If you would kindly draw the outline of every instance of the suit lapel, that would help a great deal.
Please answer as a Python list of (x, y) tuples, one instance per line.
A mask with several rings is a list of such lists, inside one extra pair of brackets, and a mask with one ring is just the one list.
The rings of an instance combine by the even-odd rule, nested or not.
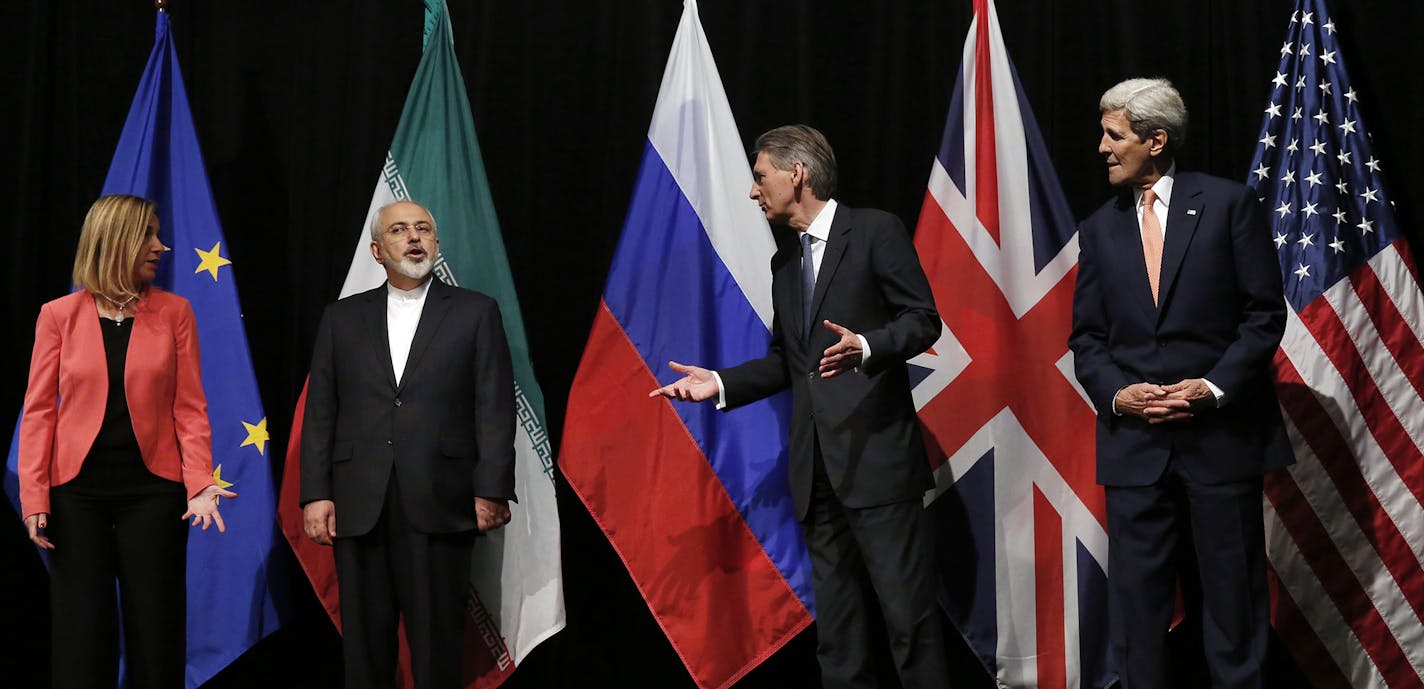
[(826, 297), (829, 285), (844, 255), (849, 240), (848, 236), (852, 229), (847, 208), (839, 205), (836, 210), (828, 236), (827, 243), (816, 278), (816, 284), (811, 307), (811, 325), (813, 333), (817, 322), (816, 317)]
[(378, 366), (384, 373), (388, 385), (394, 389), (396, 386), (389, 341), (387, 314), (387, 286), (384, 282), (380, 287), (369, 291), (363, 297), (366, 302), (364, 309), (365, 331), (376, 336), (369, 338), (372, 346), (372, 355), (376, 357)]
[(1190, 175), (1178, 174), (1174, 181), (1172, 198), (1168, 213), (1159, 287), (1159, 302), (1158, 317), (1165, 311), (1165, 305), (1170, 298), (1175, 280), (1198, 225), (1203, 206), (1200, 189), (1194, 184)]
[[(78, 306), (73, 316), (74, 330), (78, 350), (82, 352), (96, 352), (98, 356), (89, 356), (79, 360), (87, 363), (96, 361), (106, 377), (102, 379), (107, 381), (107, 363), (102, 331), (94, 296), (84, 290), (78, 300)], [(126, 383), (127, 385), (127, 371), (135, 368), (126, 364)], [(130, 352), (137, 351), (132, 346)]]
[(783, 332), (792, 334), (795, 342), (800, 342), (804, 339), (803, 326), (804, 321), (800, 293), (800, 256), (798, 250), (794, 256), (790, 256), (778, 266), (774, 268), (773, 285), (773, 303), (777, 305), (776, 314), (782, 321)]
[(450, 306), (451, 289), (437, 277), (431, 277), (431, 283), (411, 345), (410, 350), (400, 384), (397, 388), (398, 393), (410, 379), (410, 373), (415, 370), (423, 354), (433, 340), (438, 329)]
[(1140, 226), (1138, 219), (1134, 192), (1130, 191), (1119, 197), (1119, 219), (1115, 234), (1120, 235), (1120, 240), (1109, 243), (1119, 251), (1118, 262), (1129, 276), (1130, 288), (1126, 296), (1149, 322), (1156, 322), (1157, 307), (1153, 302), (1150, 283), (1148, 279)]

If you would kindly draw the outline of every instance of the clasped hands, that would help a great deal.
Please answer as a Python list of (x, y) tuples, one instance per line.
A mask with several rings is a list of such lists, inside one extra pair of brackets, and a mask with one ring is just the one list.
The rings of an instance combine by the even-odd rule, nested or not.
[[(336, 513), (334, 500), (317, 500), (307, 503), (303, 508), (304, 530), (309, 539), (320, 545), (332, 545), (332, 541), (336, 536)], [(480, 532), (487, 532), (501, 527), (509, 523), (512, 515), (507, 500), (476, 497), (474, 501), (476, 515), (477, 527)]]
[[(649, 392), (648, 397), (664, 397), (675, 400), (697, 402), (713, 398), (718, 394), (717, 382), (711, 371), (701, 367), (670, 361), (669, 366), (673, 371), (684, 374), (683, 378)], [(862, 361), (863, 354), (859, 337), (851, 330), (825, 319), (822, 325), (840, 337), (838, 342), (823, 351), (823, 356), (819, 363), (819, 370), (821, 378), (831, 378), (858, 367)]]
[(1194, 411), (1216, 407), (1216, 397), (1204, 379), (1188, 379), (1169, 385), (1161, 385), (1149, 383), (1137, 383), (1129, 385), (1119, 390), (1114, 400), (1115, 408), (1120, 414), (1130, 414), (1155, 424), (1192, 418)]

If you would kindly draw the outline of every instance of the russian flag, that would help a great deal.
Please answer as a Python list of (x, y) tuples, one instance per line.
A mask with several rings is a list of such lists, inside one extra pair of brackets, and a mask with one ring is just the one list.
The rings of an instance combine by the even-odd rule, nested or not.
[(756, 205), (748, 199), (751, 171), (693, 0), (688, 0), (671, 50), (621, 238), (570, 397), (560, 453), (560, 468), (625, 564), (648, 605), (697, 684), (705, 688), (728, 687), (812, 622), (810, 564), (792, 506), (786, 475), (786, 442), (791, 400), (786, 393), (724, 414), (710, 404), (690, 405), (649, 398), (647, 392), (679, 377), (665, 366), (672, 359), (716, 369), (766, 354), (772, 316), (770, 260), (776, 248), (769, 227)]

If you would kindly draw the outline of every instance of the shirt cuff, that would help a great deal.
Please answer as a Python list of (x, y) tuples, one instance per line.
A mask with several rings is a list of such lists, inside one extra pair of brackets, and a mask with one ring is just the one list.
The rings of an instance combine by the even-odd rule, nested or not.
[(1207, 379), (1203, 378), (1203, 381), (1211, 391), (1215, 397), (1216, 405), (1218, 408), (1224, 406), (1227, 401), (1226, 395), (1224, 391)]
[(857, 371), (869, 362), (871, 355), (871, 350), (867, 340), (863, 335), (857, 334), (857, 337), (860, 343), (862, 354), (860, 365), (856, 367)]
[(1113, 414), (1117, 416), (1123, 416), (1123, 413), (1118, 410), (1116, 403), (1116, 399), (1119, 394), (1125, 389), (1130, 386), (1124, 386), (1116, 391), (1111, 401), (1111, 405)]
[(716, 409), (719, 410), (725, 409), (727, 405), (725, 397), (725, 388), (719, 374), (715, 370), (710, 372), (716, 383), (718, 388)]

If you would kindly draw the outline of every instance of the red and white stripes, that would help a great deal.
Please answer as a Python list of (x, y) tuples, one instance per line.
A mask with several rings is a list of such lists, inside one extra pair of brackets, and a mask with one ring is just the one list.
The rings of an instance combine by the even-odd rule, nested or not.
[[(1298, 463), (1289, 470), (1266, 478), (1267, 547), (1275, 584), (1273, 623), (1319, 686), (1418, 687), (1424, 682), (1424, 477), (1424, 302), (1405, 248), (1398, 242), (1372, 258), (1297, 314), (1293, 312), (1276, 358), (1278, 389)], [(1325, 654), (1334, 666), (1304, 652), (1310, 648)]]

